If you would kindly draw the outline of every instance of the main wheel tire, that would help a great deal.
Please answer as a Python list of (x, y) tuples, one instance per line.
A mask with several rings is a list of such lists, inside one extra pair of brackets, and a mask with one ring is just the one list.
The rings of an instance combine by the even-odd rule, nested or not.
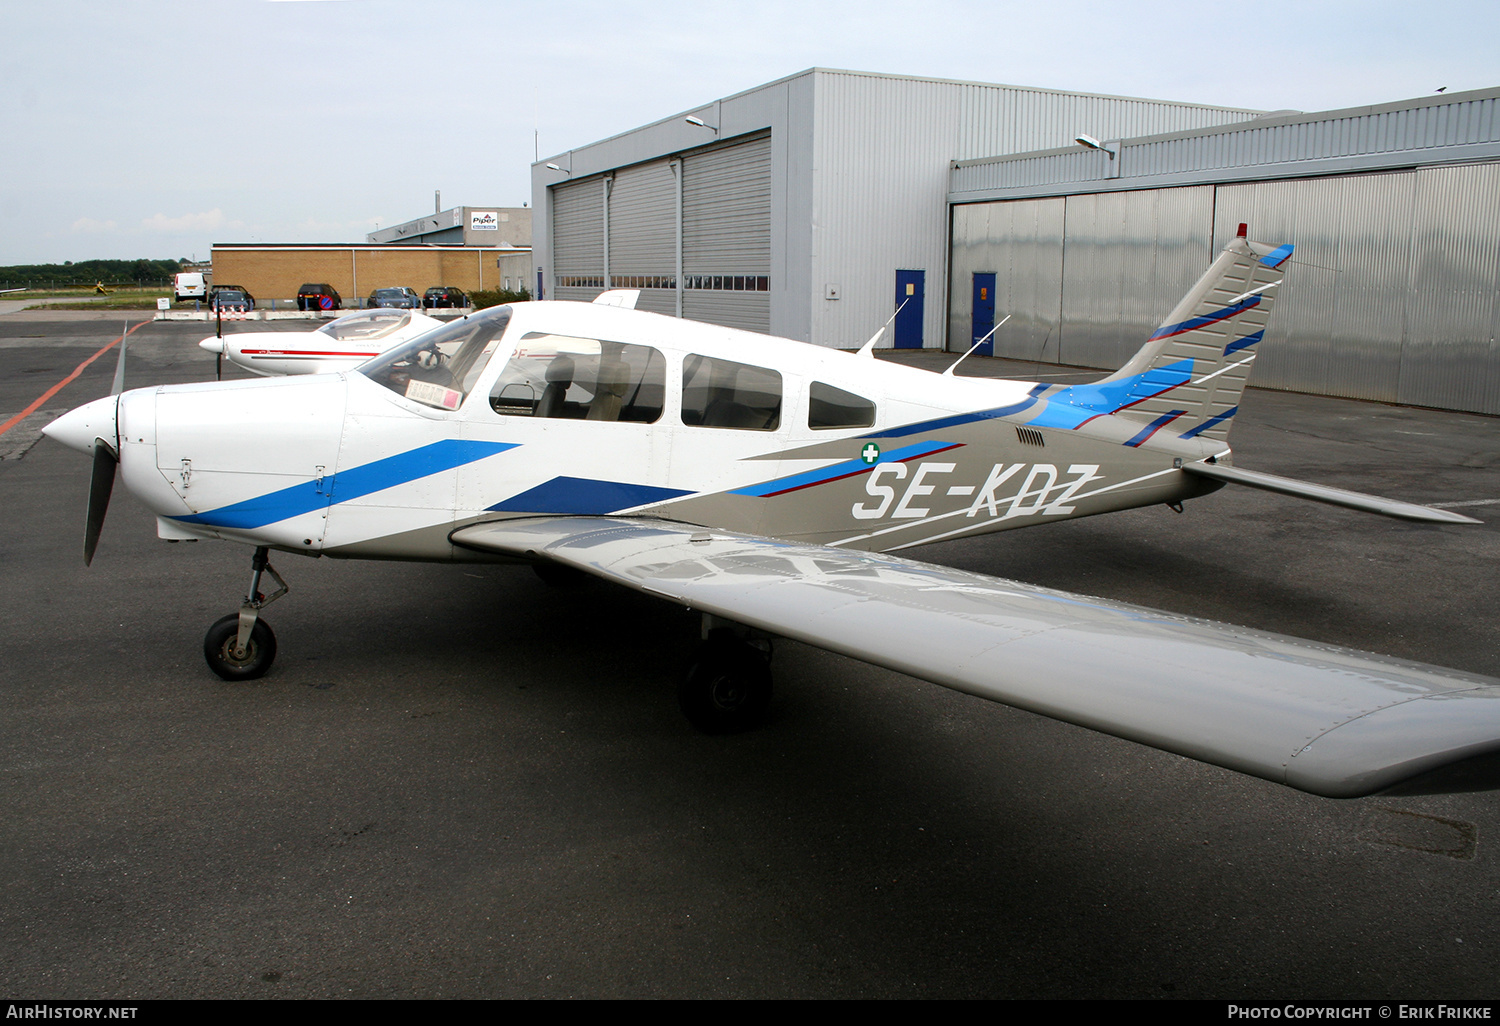
[(239, 628), (239, 615), (235, 613), (227, 615), (214, 623), (204, 638), (204, 654), (209, 666), (216, 675), (228, 681), (244, 681), (258, 678), (266, 673), (275, 658), (277, 645), (273, 631), (263, 619), (258, 619), (251, 632), (244, 659), (236, 659), (233, 654)]
[(756, 648), (738, 639), (712, 637), (701, 646), (696, 663), (691, 667), (679, 688), (679, 702), (683, 712), (694, 726), (707, 733), (720, 734), (742, 731), (757, 724), (764, 715), (770, 703), (772, 683), (768, 661)]

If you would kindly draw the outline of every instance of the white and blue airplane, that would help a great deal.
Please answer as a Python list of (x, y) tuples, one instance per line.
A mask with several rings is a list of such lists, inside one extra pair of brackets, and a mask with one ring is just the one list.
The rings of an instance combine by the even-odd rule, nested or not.
[[(771, 698), (766, 637), (789, 637), (956, 689), (1326, 796), (1500, 788), (1500, 681), (936, 566), (889, 555), (930, 542), (1161, 503), (1175, 506), (1233, 482), (1394, 516), (1440, 523), (1475, 523), (1455, 513), (1237, 469), (1227, 438), (1291, 248), (1248, 241), (1244, 228), (1125, 367), (1093, 384), (1066, 386), (939, 374), (785, 340), (598, 303), (525, 302), (469, 314), (344, 373), (122, 389), (55, 420), (44, 433), (94, 458), (84, 558), (91, 561), (117, 466), (129, 491), (154, 512), (162, 539), (224, 539), (253, 547), (251, 587), (240, 608), (209, 628), (204, 655), (221, 678), (255, 679), (271, 666), (277, 644), (260, 611), (288, 590), (268, 560), (270, 549), (336, 558), (531, 562), (540, 569), (583, 571), (701, 612), (705, 639), (678, 696), (691, 722), (715, 732), (752, 724)], [(266, 597), (263, 574), (280, 586)]]

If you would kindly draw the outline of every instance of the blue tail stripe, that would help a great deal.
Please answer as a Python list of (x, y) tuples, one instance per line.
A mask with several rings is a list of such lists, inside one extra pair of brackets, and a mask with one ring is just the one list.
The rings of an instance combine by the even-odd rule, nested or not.
[(252, 529), (311, 512), (337, 502), (345, 502), (483, 459), (516, 447), (515, 443), (502, 443), (451, 439), (438, 442), (330, 475), (319, 481), (306, 482), (202, 513), (172, 518), (185, 523), (240, 529)]
[(1227, 356), (1239, 350), (1255, 345), (1263, 339), (1264, 333), (1264, 329), (1241, 338), (1226, 345), (1223, 355)]
[(1162, 427), (1186, 413), (1184, 410), (1173, 410), (1156, 418), (1140, 432), (1124, 444), (1130, 447), (1138, 447), (1152, 436)]
[(1215, 416), (1182, 434), (1178, 437), (1185, 439), (1192, 438), (1233, 417), (1237, 412), (1239, 406), (1234, 406), (1222, 413)]
[(1192, 359), (1188, 358), (1163, 367), (1152, 368), (1141, 374), (1116, 381), (1070, 386), (1048, 397), (1046, 408), (1028, 422), (1028, 426), (1074, 429), (1093, 418), (1115, 412), (1161, 394), (1190, 381), (1194, 365)]
[(1278, 267), (1290, 256), (1294, 249), (1294, 244), (1283, 244), (1259, 260), (1263, 265), (1272, 268)]
[(1206, 315), (1192, 318), (1186, 321), (1171, 325), (1164, 325), (1151, 335), (1148, 342), (1181, 334), (1234, 317), (1260, 304), (1262, 296), (1254, 295), (1241, 302)]

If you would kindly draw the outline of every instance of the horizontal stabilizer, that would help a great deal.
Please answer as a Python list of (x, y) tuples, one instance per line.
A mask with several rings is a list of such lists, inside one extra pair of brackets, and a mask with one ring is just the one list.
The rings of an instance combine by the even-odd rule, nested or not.
[(1481, 521), (1453, 512), (1401, 501), (1214, 463), (1194, 462), (1181, 467), (1185, 472), (1221, 481), (1233, 483), (1330, 504), (1407, 520), (1451, 524), (1481, 524)]
[(453, 543), (481, 551), (558, 562), (682, 605), (969, 693), (1328, 797), (1357, 797), (1402, 787), (1430, 792), (1500, 788), (1500, 680), (1493, 679), (887, 556), (783, 541), (650, 519), (552, 517), (477, 524), (453, 532)]

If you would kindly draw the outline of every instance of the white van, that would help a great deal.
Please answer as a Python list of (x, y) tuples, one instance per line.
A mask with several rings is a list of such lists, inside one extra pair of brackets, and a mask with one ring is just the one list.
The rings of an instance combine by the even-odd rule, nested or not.
[(206, 300), (208, 296), (208, 288), (206, 279), (204, 274), (200, 272), (185, 272), (175, 275), (174, 282), (174, 294), (177, 302), (194, 299)]

